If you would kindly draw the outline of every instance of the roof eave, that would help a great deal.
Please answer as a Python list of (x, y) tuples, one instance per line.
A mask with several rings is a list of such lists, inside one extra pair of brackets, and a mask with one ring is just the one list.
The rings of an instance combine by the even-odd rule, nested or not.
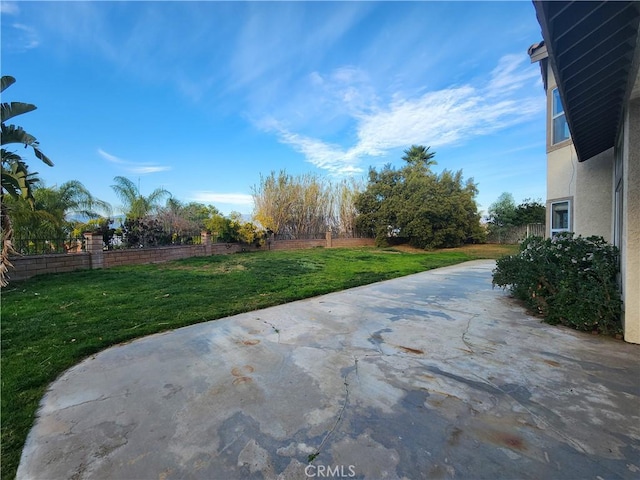
[[(605, 7), (605, 2), (553, 2), (533, 0), (548, 56), (547, 61), (556, 79), (560, 96), (564, 105), (566, 118), (579, 161), (584, 161), (614, 146), (624, 111), (624, 106), (628, 102), (635, 83), (640, 62), (640, 36), (637, 31), (640, 17), (640, 4), (636, 2), (613, 2)], [(583, 101), (580, 110), (581, 118), (577, 118), (573, 107), (583, 99), (585, 91), (595, 99), (599, 91), (593, 86), (599, 83), (599, 89), (617, 88), (621, 93), (605, 107), (599, 107), (585, 110)], [(587, 131), (582, 132), (578, 126), (584, 123), (584, 115), (608, 119), (609, 124), (602, 128), (610, 133), (596, 143)], [(601, 83), (602, 75), (594, 75), (591, 79), (582, 77), (582, 72), (606, 71), (612, 60), (606, 49), (610, 44), (619, 54), (616, 66), (621, 73), (610, 78), (610, 85)], [(600, 23), (602, 31), (595, 34), (588, 23), (596, 18)], [(560, 23), (558, 32), (553, 32), (551, 22), (562, 20), (564, 15), (565, 24)], [(584, 40), (592, 34), (590, 41), (591, 50), (583, 50)], [(559, 67), (558, 58), (563, 55), (562, 63)], [(571, 18), (571, 23), (567, 25), (566, 18)], [(567, 78), (573, 85), (567, 86)], [(626, 75), (626, 79), (619, 76)], [(629, 55), (630, 44), (632, 49)]]

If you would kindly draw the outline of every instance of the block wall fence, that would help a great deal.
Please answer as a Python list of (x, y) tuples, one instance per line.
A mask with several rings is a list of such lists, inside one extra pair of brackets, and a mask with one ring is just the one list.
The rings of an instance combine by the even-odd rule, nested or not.
[(10, 281), (24, 280), (40, 274), (68, 272), (85, 269), (111, 268), (115, 266), (160, 263), (192, 257), (231, 254), (246, 251), (291, 250), (321, 247), (328, 248), (343, 248), (367, 246), (374, 246), (374, 239), (366, 238), (333, 238), (328, 231), (324, 239), (292, 240), (271, 240), (261, 247), (248, 246), (236, 244), (214, 243), (210, 234), (202, 232), (202, 244), (133, 249), (104, 251), (101, 234), (84, 234), (86, 241), (86, 251), (77, 253), (20, 256), (12, 256), (10, 260), (14, 267), (9, 269)]

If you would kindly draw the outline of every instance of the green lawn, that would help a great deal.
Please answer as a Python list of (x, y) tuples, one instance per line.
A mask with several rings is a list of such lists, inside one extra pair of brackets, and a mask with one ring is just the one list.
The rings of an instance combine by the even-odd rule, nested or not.
[(2, 291), (1, 354), (1, 451), (2, 479), (14, 478), (23, 444), (32, 425), (38, 404), (48, 384), (64, 371), (84, 358), (109, 346), (145, 335), (330, 292), (479, 258), (495, 258), (516, 252), (517, 247), (489, 245), (426, 252), (407, 249), (322, 249), (252, 253), (194, 258), (169, 263), (46, 275), (11, 284)]

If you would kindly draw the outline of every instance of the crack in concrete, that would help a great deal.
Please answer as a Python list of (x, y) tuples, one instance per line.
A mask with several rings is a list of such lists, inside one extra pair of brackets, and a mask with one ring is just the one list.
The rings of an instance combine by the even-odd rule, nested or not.
[(468, 331), (470, 327), (471, 321), (475, 318), (479, 316), (478, 314), (473, 314), (469, 319), (466, 327), (462, 333), (461, 338), (464, 344), (465, 344), (472, 354), (476, 354), (472, 347), (470, 343), (465, 338), (468, 333)]
[(354, 356), (355, 369), (356, 377), (357, 378), (359, 383), (360, 383), (360, 379), (358, 369), (358, 357), (356, 356)]
[(277, 334), (278, 338), (278, 343), (280, 343), (280, 329), (277, 328), (273, 323), (263, 320), (262, 320), (259, 318), (256, 319), (259, 320), (260, 320), (265, 324), (269, 325), (274, 331)]
[[(308, 456), (308, 463), (311, 464), (320, 454), (324, 446), (330, 437), (336, 429), (341, 421), (343, 417), (344, 413), (349, 402), (349, 393), (350, 395), (348, 379), (350, 372), (344, 376), (345, 395), (345, 399), (333, 426), (327, 433), (320, 444), (316, 451)], [(354, 357), (356, 375), (357, 373), (357, 357)]]
[(95, 399), (89, 400), (57, 409), (57, 412), (61, 412), (71, 408), (75, 408), (86, 404), (108, 400), (113, 398), (122, 397), (127, 397), (129, 392), (125, 392), (124, 394), (108, 396), (100, 396), (99, 398)]

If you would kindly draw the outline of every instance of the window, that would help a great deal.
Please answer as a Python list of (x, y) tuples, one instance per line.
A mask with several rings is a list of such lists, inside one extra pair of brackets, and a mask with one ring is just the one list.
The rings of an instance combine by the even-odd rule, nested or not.
[(566, 201), (556, 202), (551, 204), (551, 235), (565, 231), (571, 231), (570, 205), (570, 201)]
[(558, 89), (556, 87), (552, 92), (552, 144), (557, 144), (570, 138), (570, 135), (563, 107), (561, 101)]

